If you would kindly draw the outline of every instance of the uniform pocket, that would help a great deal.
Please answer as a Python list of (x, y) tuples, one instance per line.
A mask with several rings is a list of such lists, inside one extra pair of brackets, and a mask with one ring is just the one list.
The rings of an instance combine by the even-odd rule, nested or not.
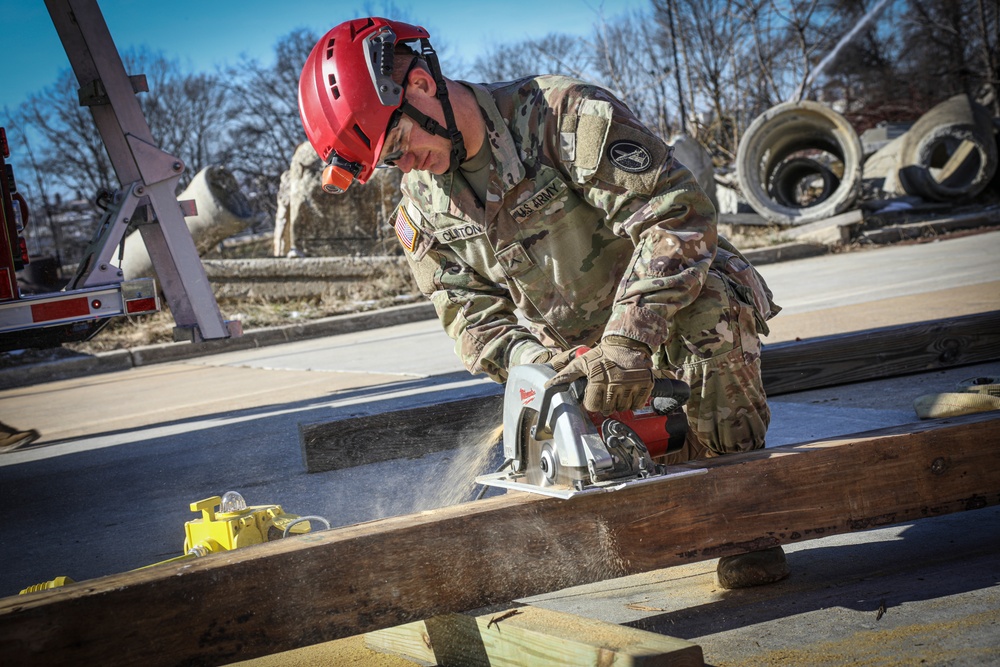
[(766, 323), (782, 309), (774, 303), (772, 293), (760, 273), (742, 257), (720, 247), (717, 251), (712, 267), (717, 270), (726, 278), (737, 298), (745, 304), (752, 307), (758, 333), (766, 336), (770, 331)]
[(698, 296), (692, 303), (678, 311), (671, 323), (668, 339), (664, 345), (670, 364), (677, 367), (706, 361), (729, 353), (739, 344), (734, 323), (739, 319), (738, 304), (733, 297), (727, 280), (711, 269), (707, 274), (705, 282)]

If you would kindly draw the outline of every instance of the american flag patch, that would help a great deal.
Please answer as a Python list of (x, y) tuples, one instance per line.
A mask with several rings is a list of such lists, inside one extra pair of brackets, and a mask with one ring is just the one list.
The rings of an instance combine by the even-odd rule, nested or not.
[(397, 211), (394, 226), (396, 234), (401, 244), (408, 252), (412, 252), (416, 244), (419, 232), (408, 216), (402, 204), (397, 207)]

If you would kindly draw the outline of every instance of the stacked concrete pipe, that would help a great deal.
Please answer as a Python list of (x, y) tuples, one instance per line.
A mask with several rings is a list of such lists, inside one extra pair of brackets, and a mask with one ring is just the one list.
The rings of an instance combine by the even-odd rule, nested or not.
[[(847, 210), (857, 198), (861, 183), (863, 159), (863, 150), (859, 137), (845, 118), (828, 107), (811, 101), (782, 103), (770, 109), (753, 121), (741, 139), (737, 154), (737, 177), (743, 195), (754, 210), (770, 222), (786, 225), (798, 225), (827, 218)], [(798, 201), (794, 191), (806, 180), (821, 183), (820, 194), (813, 200), (803, 204)]]
[[(231, 172), (224, 167), (215, 165), (203, 169), (196, 174), (186, 189), (177, 197), (179, 201), (195, 200), (198, 215), (186, 217), (185, 220), (200, 256), (225, 239), (245, 229), (253, 219), (249, 203)], [(126, 279), (156, 276), (151, 261), (140, 234), (134, 232), (126, 239), (122, 268)]]
[(975, 197), (987, 187), (997, 170), (998, 152), (992, 118), (987, 109), (973, 102), (967, 94), (955, 96), (936, 106), (922, 116), (901, 139), (898, 178), (907, 194), (937, 201), (950, 201)]

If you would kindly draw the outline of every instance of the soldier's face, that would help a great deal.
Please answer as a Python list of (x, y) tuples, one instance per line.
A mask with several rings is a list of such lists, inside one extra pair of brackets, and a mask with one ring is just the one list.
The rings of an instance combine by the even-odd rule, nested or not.
[[(451, 141), (426, 131), (416, 123), (411, 121), (406, 133), (406, 141), (401, 143), (402, 153), (397, 157), (393, 156), (392, 164), (405, 173), (413, 170), (426, 171), (439, 175), (446, 173), (450, 165)], [(406, 94), (407, 101), (423, 113), (445, 126), (444, 114), (440, 103), (435, 96), (436, 85), (430, 75), (422, 69), (416, 68), (411, 72)], [(400, 122), (400, 126), (411, 119), (404, 116)]]
[(414, 124), (410, 132), (405, 151), (394, 162), (395, 166), (405, 173), (412, 170), (427, 171), (439, 175), (446, 173), (450, 165), (450, 141), (436, 135), (431, 134)]

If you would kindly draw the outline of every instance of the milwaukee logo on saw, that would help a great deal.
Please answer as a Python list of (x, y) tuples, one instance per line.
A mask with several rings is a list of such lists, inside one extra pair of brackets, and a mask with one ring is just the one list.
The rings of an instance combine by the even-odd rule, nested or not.
[(520, 396), (522, 404), (526, 405), (534, 398), (536, 394), (535, 390), (526, 391), (523, 388), (519, 390), (520, 392)]

